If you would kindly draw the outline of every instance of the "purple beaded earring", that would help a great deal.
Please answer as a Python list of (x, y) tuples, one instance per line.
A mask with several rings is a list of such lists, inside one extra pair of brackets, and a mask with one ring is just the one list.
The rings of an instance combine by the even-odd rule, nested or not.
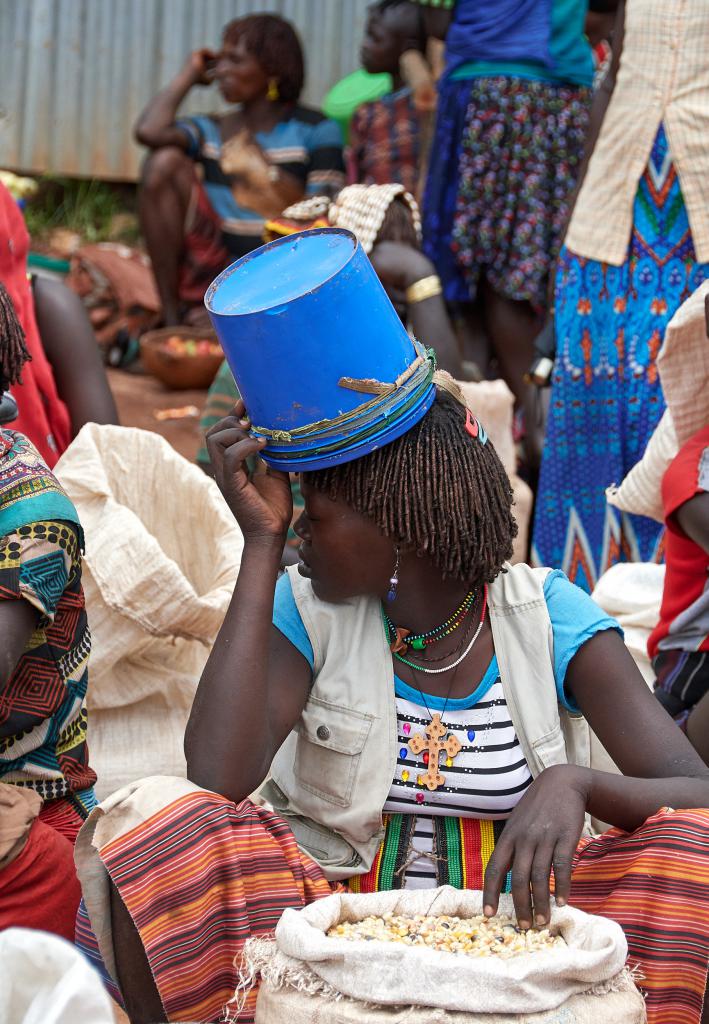
[(388, 592), (387, 599), (389, 602), (393, 602), (396, 598), (397, 594), (397, 590), (399, 583), (399, 549), (396, 545), (395, 552), (395, 566), (393, 574), (390, 580), (390, 588)]

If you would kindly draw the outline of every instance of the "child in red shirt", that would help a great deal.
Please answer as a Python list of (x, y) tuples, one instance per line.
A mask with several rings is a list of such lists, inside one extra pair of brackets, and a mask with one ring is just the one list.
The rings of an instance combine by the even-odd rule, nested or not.
[(689, 739), (709, 764), (709, 627), (709, 424), (687, 441), (666, 471), (662, 483), (662, 495), (666, 526), (666, 574), (659, 622), (648, 641), (648, 649), (656, 675), (656, 697), (687, 733)]

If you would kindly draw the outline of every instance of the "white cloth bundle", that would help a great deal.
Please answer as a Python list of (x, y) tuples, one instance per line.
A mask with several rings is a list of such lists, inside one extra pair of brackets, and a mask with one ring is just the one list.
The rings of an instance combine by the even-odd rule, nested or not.
[[(484, 1014), (525, 1015), (553, 1010), (573, 997), (593, 990), (624, 991), (636, 1013), (606, 1020), (643, 1021), (643, 1000), (623, 974), (628, 947), (622, 930), (615, 922), (568, 907), (553, 909), (552, 925), (564, 938), (567, 946), (504, 959), (493, 956), (477, 957), (436, 951), (425, 947), (333, 938), (324, 934), (335, 924), (384, 913), (472, 916), (482, 913), (482, 892), (442, 887), (433, 890), (384, 892), (373, 894), (335, 894), (299, 910), (286, 909), (276, 929), (276, 956), (283, 957), (285, 985), (295, 992), (309, 990), (307, 980), (302, 984), (293, 981), (299, 966), (305, 979), (315, 977), (317, 985), (309, 987), (314, 1000), (320, 984), (320, 992), (332, 996), (333, 991), (358, 1002), (373, 1007), (434, 1007), (439, 1011), (472, 1014), (471, 1021)], [(266, 969), (261, 968), (264, 986), (258, 1000), (262, 1009), (280, 986)], [(501, 896), (499, 913), (514, 915), (511, 896)], [(273, 1018), (257, 1014), (257, 1020), (265, 1022)], [(591, 1004), (603, 1013), (602, 1002)], [(601, 995), (588, 995), (591, 1000), (601, 1000)], [(330, 1020), (325, 1015), (311, 1019)]]
[(231, 598), (241, 558), (244, 539), (215, 482), (173, 450), (163, 438), (149, 431), (88, 423), (62, 457), (54, 471), (78, 510), (86, 540), (83, 583), (92, 642), (88, 692), (90, 760), (98, 775), (97, 794), (100, 799), (131, 781), (150, 775), (184, 775), (183, 734), (197, 684)]

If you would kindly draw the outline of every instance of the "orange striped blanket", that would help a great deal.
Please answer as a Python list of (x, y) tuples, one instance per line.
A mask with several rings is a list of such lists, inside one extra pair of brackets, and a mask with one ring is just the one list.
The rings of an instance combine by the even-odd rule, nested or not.
[[(138, 929), (169, 1021), (218, 1021), (237, 984), (235, 963), (248, 937), (271, 933), (285, 907), (299, 907), (332, 891), (317, 865), (300, 851), (286, 823), (275, 814), (246, 800), (237, 806), (214, 793), (194, 789), (178, 798), (95, 850), (87, 842), (118, 889)], [(570, 903), (585, 911), (610, 917), (622, 926), (628, 940), (631, 966), (639, 968), (650, 1024), (699, 1024), (706, 985), (709, 954), (709, 810), (661, 810), (631, 835), (614, 828), (600, 837), (582, 840), (575, 857)], [(105, 912), (99, 891), (91, 884), (97, 868), (82, 867), (82, 855), (77, 860), (90, 916), (97, 923)], [(113, 958), (110, 929), (99, 936), (101, 951), (110, 969)], [(244, 1024), (253, 1021), (255, 991), (239, 1019)], [(79, 931), (82, 946), (92, 945), (86, 920)], [(493, 847), (489, 844), (484, 856), (485, 863)]]

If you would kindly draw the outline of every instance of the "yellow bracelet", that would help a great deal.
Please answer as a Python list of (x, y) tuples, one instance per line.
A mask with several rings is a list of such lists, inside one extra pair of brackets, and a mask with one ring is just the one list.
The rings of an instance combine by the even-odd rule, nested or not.
[(438, 276), (434, 274), (420, 279), (407, 288), (405, 294), (407, 303), (412, 304), (417, 303), (434, 296), (442, 293), (442, 288), (440, 280)]

